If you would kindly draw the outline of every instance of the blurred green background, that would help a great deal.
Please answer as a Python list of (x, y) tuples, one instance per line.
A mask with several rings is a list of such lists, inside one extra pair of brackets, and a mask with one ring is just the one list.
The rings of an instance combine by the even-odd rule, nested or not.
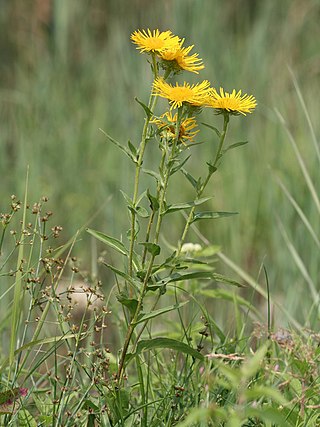
[[(279, 301), (299, 320), (314, 328), (318, 320), (318, 302), (315, 297), (319, 288), (320, 254), (318, 242), (320, 213), (315, 198), (311, 196), (288, 135), (275, 110), (283, 116), (297, 144), (318, 195), (320, 166), (308, 120), (313, 124), (315, 135), (319, 135), (320, 65), (320, 0), (314, 0), (79, 0), (0, 0), (1, 37), (0, 41), (1, 187), (1, 211), (6, 211), (11, 193), (23, 198), (27, 165), (30, 165), (30, 200), (38, 200), (42, 194), (49, 197), (55, 223), (63, 225), (66, 238), (70, 236), (101, 208), (90, 226), (117, 237), (125, 233), (128, 226), (121, 190), (132, 193), (133, 167), (104, 137), (98, 129), (102, 128), (124, 144), (129, 139), (138, 144), (143, 122), (143, 112), (133, 97), (147, 101), (151, 82), (151, 74), (145, 56), (139, 54), (130, 41), (130, 33), (136, 29), (151, 28), (168, 29), (186, 40), (185, 45), (193, 44), (206, 66), (199, 77), (189, 73), (182, 76), (185, 80), (209, 79), (216, 88), (221, 85), (227, 90), (240, 89), (257, 97), (258, 107), (252, 116), (232, 118), (229, 136), (231, 142), (249, 140), (250, 144), (230, 152), (207, 192), (215, 197), (207, 209), (238, 211), (239, 216), (200, 224), (200, 230), (210, 242), (221, 245), (223, 252), (257, 280), (263, 262), (267, 267), (272, 295)], [(188, 167), (196, 174), (202, 170), (214, 147), (209, 142), (200, 146)], [(171, 195), (178, 202), (193, 199), (192, 187), (180, 176)], [(312, 236), (277, 182), (276, 176), (282, 180), (310, 223)], [(173, 245), (181, 232), (183, 219), (177, 214), (166, 230), (165, 238)], [(86, 268), (90, 268), (90, 238), (83, 233), (78, 249)], [(220, 119), (205, 111), (202, 121), (221, 127)], [(295, 75), (308, 112), (307, 118), (296, 89), (290, 69)], [(148, 162), (157, 162), (158, 150), (150, 147)], [(201, 140), (214, 137), (207, 128), (203, 128)], [(190, 233), (188, 240), (196, 243), (198, 236)], [(146, 185), (152, 186), (148, 178), (144, 178)]]

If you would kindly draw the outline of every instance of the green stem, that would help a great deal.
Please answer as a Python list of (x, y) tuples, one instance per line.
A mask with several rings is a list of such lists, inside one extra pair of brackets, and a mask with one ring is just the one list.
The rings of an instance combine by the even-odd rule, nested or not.
[[(141, 329), (140, 329), (135, 338), (135, 342), (133, 347), (136, 348), (137, 345), (141, 336), (145, 329), (148, 323), (148, 320), (146, 320), (142, 325)], [(161, 295), (161, 291), (160, 290), (150, 310), (150, 312), (154, 311), (157, 305), (162, 294)]]
[[(209, 170), (206, 178), (199, 190), (198, 189), (196, 200), (200, 199), (210, 179), (213, 174), (217, 169), (218, 163), (220, 159), (221, 159), (223, 155), (222, 150), (225, 140), (228, 127), (229, 119), (229, 114), (225, 112), (224, 117), (224, 123), (223, 130), (220, 135), (220, 139), (219, 144), (213, 164), (209, 166)], [(180, 254), (182, 246), (185, 240), (187, 234), (189, 230), (193, 217), (196, 206), (193, 206), (190, 211), (183, 231), (182, 236), (179, 242), (177, 252), (177, 256)]]
[[(145, 119), (139, 150), (135, 171), (134, 190), (132, 202), (134, 210), (136, 208), (137, 201), (138, 197), (140, 174), (144, 155), (147, 142), (148, 129), (151, 117), (147, 116)], [(134, 247), (135, 241), (135, 231), (136, 213), (132, 209), (131, 216), (131, 230), (130, 237), (129, 260), (129, 275), (132, 276), (133, 256)], [(151, 88), (148, 104), (148, 108), (152, 111), (154, 109), (157, 97), (153, 93)], [(153, 69), (154, 77), (154, 81), (158, 76), (158, 71), (156, 59), (155, 54), (152, 54)]]
[[(122, 377), (123, 376), (125, 360), (129, 345), (136, 326), (136, 324), (143, 302), (147, 290), (147, 286), (152, 273), (153, 264), (154, 264), (155, 255), (151, 255), (147, 271), (143, 282), (142, 289), (140, 293), (137, 306), (133, 317), (129, 325), (120, 359), (117, 376), (120, 385)], [(182, 115), (182, 107), (178, 109), (176, 128), (175, 135), (176, 135), (171, 148), (171, 152), (166, 165), (164, 176), (164, 182), (161, 189), (159, 200), (159, 207), (154, 239), (153, 243), (156, 244), (158, 243), (162, 221), (163, 215), (162, 216), (164, 205), (166, 192), (173, 164), (173, 160), (176, 155), (176, 148), (178, 143), (180, 126)]]
[[(152, 227), (156, 211), (154, 210), (153, 210), (150, 216), (147, 228), (145, 242), (149, 242)], [(162, 155), (160, 164), (159, 168), (160, 174), (161, 176), (163, 170), (166, 157), (166, 150), (162, 148)], [(142, 268), (144, 268), (147, 253), (147, 249), (145, 245), (142, 260)], [(158, 182), (157, 189), (157, 193), (156, 197), (158, 201), (160, 193), (161, 188), (161, 184), (162, 183)]]

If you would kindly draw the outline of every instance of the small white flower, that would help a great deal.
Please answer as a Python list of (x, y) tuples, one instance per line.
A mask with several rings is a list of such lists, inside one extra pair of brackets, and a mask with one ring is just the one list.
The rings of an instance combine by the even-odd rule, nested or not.
[(185, 243), (182, 245), (181, 252), (184, 253), (188, 253), (197, 252), (201, 250), (202, 248), (200, 244), (196, 243), (197, 244), (191, 243)]

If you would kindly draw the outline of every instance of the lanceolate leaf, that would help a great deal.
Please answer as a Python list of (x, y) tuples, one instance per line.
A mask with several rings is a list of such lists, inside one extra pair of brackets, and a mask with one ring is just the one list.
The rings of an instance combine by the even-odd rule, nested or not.
[(110, 142), (111, 142), (116, 146), (123, 152), (135, 163), (136, 163), (136, 158), (126, 146), (124, 146), (113, 138), (100, 128), (99, 130), (108, 138)]
[(159, 316), (163, 314), (180, 308), (187, 304), (190, 301), (185, 301), (185, 302), (178, 304), (177, 304), (160, 309), (152, 311), (152, 312), (144, 314), (140, 317), (136, 323), (137, 324), (144, 322), (151, 319)]
[(219, 282), (239, 287), (245, 287), (241, 284), (232, 279), (230, 279), (220, 274), (209, 271), (193, 271), (195, 272), (179, 273), (175, 273), (158, 281), (157, 284), (164, 285), (169, 283), (182, 281), (196, 279), (210, 279)]
[(235, 295), (234, 291), (231, 292), (224, 289), (204, 289), (199, 291), (199, 294), (203, 295), (208, 298), (218, 299), (222, 299), (233, 302), (235, 301), (240, 305), (247, 307), (253, 312), (259, 316), (260, 314), (258, 310), (253, 306), (252, 302), (250, 302), (240, 296), (236, 295)]
[(187, 354), (197, 359), (202, 361), (204, 360), (204, 356), (196, 350), (188, 345), (180, 341), (168, 338), (162, 337), (156, 337), (158, 338), (142, 340), (138, 343), (135, 354), (128, 354), (126, 361), (127, 363), (134, 357), (140, 354), (141, 352), (158, 348), (165, 348), (173, 350), (182, 353)]
[(158, 183), (161, 183), (162, 182), (160, 174), (157, 173), (151, 170), (142, 168), (143, 172), (155, 178)]
[(236, 281), (225, 276), (217, 273), (213, 273), (213, 277), (215, 281), (222, 283), (224, 283), (239, 287), (245, 287), (245, 286)]
[(119, 252), (124, 255), (127, 255), (128, 251), (127, 250), (121, 241), (112, 237), (97, 231), (87, 228), (86, 231), (93, 236), (102, 242), (106, 244)]
[(162, 279), (157, 283), (161, 284), (166, 284), (168, 283), (182, 281), (194, 279), (214, 279), (214, 273), (206, 271), (194, 271), (196, 272), (182, 273), (174, 273), (166, 278)]
[(132, 200), (124, 191), (120, 190), (120, 191), (128, 205), (129, 206), (133, 206), (133, 204)]
[[(245, 409), (246, 416), (250, 417), (254, 417), (260, 420), (262, 420), (270, 425), (277, 425), (283, 427), (291, 427), (294, 425), (288, 422), (283, 410), (272, 407), (268, 406), (268, 407), (255, 408), (251, 406)], [(310, 426), (313, 425), (315, 426), (315, 424), (310, 424)]]
[(224, 152), (226, 152), (237, 147), (239, 147), (247, 144), (249, 142), (247, 141), (242, 141), (240, 142), (239, 142), (232, 144), (225, 149)]
[(201, 123), (205, 126), (209, 128), (214, 131), (219, 138), (221, 137), (221, 134), (219, 130), (215, 127), (205, 123)]
[(129, 139), (128, 144), (128, 146), (132, 154), (136, 157), (137, 155), (137, 151), (135, 147), (131, 142)]
[(222, 212), (206, 211), (202, 211), (204, 212), (199, 212), (195, 213), (193, 218), (192, 222), (195, 222), (204, 219), (217, 219), (222, 217), (226, 217), (239, 214), (237, 213), (239, 212)]
[(189, 209), (193, 207), (201, 204), (204, 203), (209, 200), (213, 198), (211, 197), (206, 197), (190, 202), (188, 202), (179, 204), (169, 205), (165, 211), (164, 214), (166, 214), (174, 212), (181, 210)]
[(191, 156), (191, 155), (189, 156), (182, 161), (176, 166), (173, 168), (172, 169), (170, 175), (172, 175), (182, 168), (189, 159)]
[(135, 96), (135, 101), (137, 102), (141, 105), (145, 112), (149, 120), (153, 115), (153, 114), (151, 110), (142, 102), (136, 97)]
[(181, 171), (183, 174), (195, 189), (198, 189), (199, 183), (199, 179), (198, 181), (188, 172), (183, 168), (181, 168)]
[(212, 174), (217, 171), (217, 167), (212, 164), (213, 163), (207, 162), (205, 163), (208, 165), (209, 173)]
[(139, 287), (141, 283), (130, 276), (126, 273), (120, 270), (109, 264), (104, 262), (103, 264), (113, 271), (114, 273), (123, 278), (129, 283), (136, 287)]

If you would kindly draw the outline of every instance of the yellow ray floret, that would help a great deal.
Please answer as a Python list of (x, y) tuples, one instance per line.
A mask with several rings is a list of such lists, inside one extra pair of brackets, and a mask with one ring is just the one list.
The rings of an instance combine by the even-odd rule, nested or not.
[[(151, 122), (155, 123), (160, 130), (162, 135), (169, 139), (176, 139), (176, 131), (177, 113), (173, 116), (171, 112), (166, 112), (161, 116), (157, 119), (153, 119)], [(195, 117), (191, 117), (182, 120), (180, 125), (178, 142), (185, 144), (187, 142), (193, 142), (195, 137), (199, 130), (195, 130), (197, 127), (197, 123)]]
[(241, 89), (237, 93), (235, 89), (230, 93), (224, 91), (223, 88), (220, 88), (220, 93), (218, 93), (216, 89), (212, 89), (209, 96), (208, 101), (208, 106), (212, 107), (222, 113), (224, 111), (230, 112), (232, 114), (241, 114), (246, 115), (246, 113), (251, 113), (255, 108), (257, 104), (255, 97), (251, 95), (250, 96), (246, 94), (242, 95)]
[(173, 86), (167, 83), (161, 78), (157, 78), (154, 83), (154, 94), (162, 97), (168, 99), (171, 105), (171, 109), (181, 107), (185, 103), (189, 104), (193, 106), (204, 106), (209, 95), (210, 91), (210, 85), (209, 81), (205, 80), (200, 83), (191, 85), (185, 82), (181, 85), (177, 84)]
[(184, 40), (182, 40), (178, 48), (174, 49), (167, 49), (161, 52), (159, 55), (163, 60), (168, 61), (174, 61), (176, 66), (178, 69), (193, 72), (198, 74), (198, 71), (204, 68), (203, 61), (199, 58), (197, 53), (189, 55), (190, 51), (193, 49), (194, 45), (187, 47), (182, 47)]
[(139, 31), (141, 30), (134, 31), (131, 35), (131, 39), (137, 46), (141, 53), (145, 52), (149, 53), (150, 52), (160, 53), (164, 50), (169, 49), (177, 49), (179, 46), (181, 40), (178, 36), (174, 36), (171, 31), (167, 31), (161, 32), (157, 29), (152, 31), (148, 28), (146, 32), (146, 30)]

